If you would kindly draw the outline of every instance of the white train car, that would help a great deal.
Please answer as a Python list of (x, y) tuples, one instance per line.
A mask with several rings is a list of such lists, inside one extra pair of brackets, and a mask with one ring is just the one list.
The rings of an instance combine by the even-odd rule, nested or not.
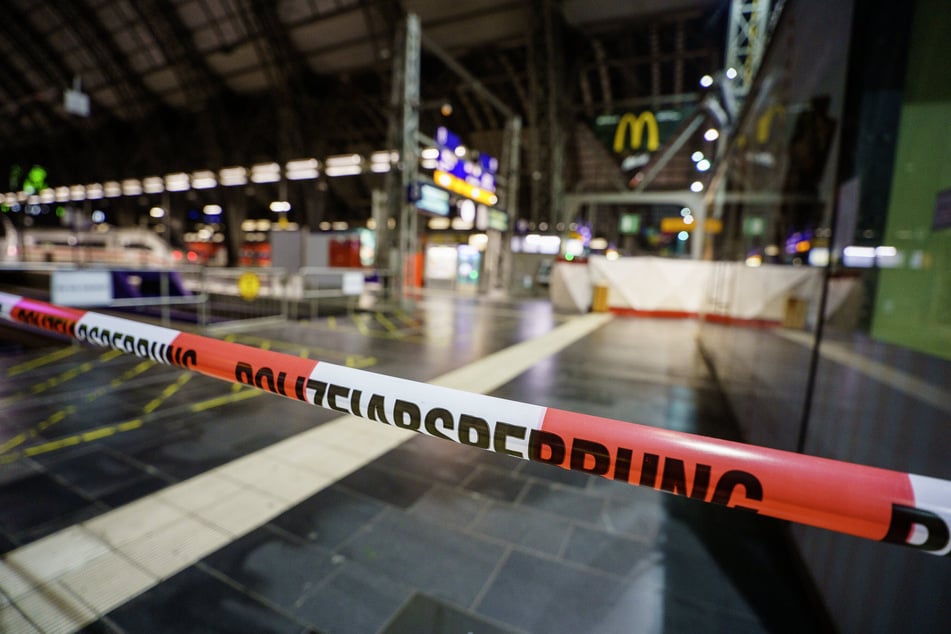
[(40, 262), (126, 265), (152, 267), (168, 267), (178, 264), (181, 259), (181, 252), (177, 252), (165, 241), (150, 230), (143, 228), (124, 228), (110, 227), (105, 230), (75, 231), (65, 228), (33, 228), (22, 230), (21, 253), (15, 252), (15, 261), (26, 262)]
[(14, 263), (20, 261), (19, 244), (19, 234), (11, 221), (6, 216), (0, 216), (0, 263)]

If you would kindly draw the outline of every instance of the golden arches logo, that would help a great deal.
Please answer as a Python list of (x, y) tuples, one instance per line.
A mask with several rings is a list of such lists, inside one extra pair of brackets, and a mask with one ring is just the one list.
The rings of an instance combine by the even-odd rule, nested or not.
[(758, 117), (756, 124), (755, 138), (758, 144), (764, 144), (768, 142), (772, 134), (773, 122), (774, 117), (778, 115), (780, 118), (780, 122), (784, 120), (786, 113), (785, 107), (781, 104), (774, 104)]
[(647, 151), (656, 151), (660, 145), (659, 136), (659, 129), (655, 115), (650, 111), (645, 111), (637, 115), (628, 112), (622, 116), (615, 131), (613, 147), (615, 153), (622, 153), (624, 149), (625, 136), (629, 136), (631, 149), (641, 149), (644, 139), (644, 128), (647, 127)]

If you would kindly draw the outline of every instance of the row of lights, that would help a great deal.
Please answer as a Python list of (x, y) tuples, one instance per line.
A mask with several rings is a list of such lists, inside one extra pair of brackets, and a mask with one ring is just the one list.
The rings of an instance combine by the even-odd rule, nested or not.
[[(222, 168), (217, 172), (210, 170), (171, 173), (164, 176), (150, 176), (140, 179), (135, 178), (82, 185), (63, 186), (44, 189), (34, 195), (23, 191), (6, 193), (1, 199), (8, 205), (26, 202), (33, 204), (61, 202), (73, 202), (168, 192), (210, 189), (220, 186), (241, 186), (249, 182), (261, 184), (281, 181), (281, 165), (275, 162), (253, 164), (250, 169), (240, 166)], [(380, 151), (370, 154), (368, 161), (358, 153), (328, 157), (323, 163), (323, 172), (330, 177), (362, 174), (365, 168), (374, 173), (386, 173), (399, 161), (399, 153), (395, 151)], [(319, 178), (321, 165), (317, 158), (304, 158), (288, 161), (284, 167), (284, 176), (289, 180), (305, 180)]]
[[(707, 88), (713, 85), (714, 81), (713, 76), (707, 74), (702, 76), (699, 82), (702, 87)], [(725, 76), (730, 80), (734, 79), (738, 76), (738, 72), (735, 68), (731, 67), (725, 70)]]
[[(705, 172), (709, 170), (711, 166), (711, 162), (705, 158), (701, 151), (695, 151), (691, 157), (695, 164), (695, 168), (700, 172)], [(715, 128), (709, 128), (704, 133), (703, 137), (705, 141), (710, 142), (716, 141), (720, 135), (719, 131)], [(703, 88), (708, 88), (713, 85), (714, 81), (713, 76), (707, 74), (702, 76), (699, 82)], [(695, 193), (703, 191), (704, 187), (703, 183), (698, 180), (691, 183), (690, 190)], [(725, 70), (725, 76), (730, 80), (734, 79), (738, 76), (738, 72), (735, 68), (731, 67)]]

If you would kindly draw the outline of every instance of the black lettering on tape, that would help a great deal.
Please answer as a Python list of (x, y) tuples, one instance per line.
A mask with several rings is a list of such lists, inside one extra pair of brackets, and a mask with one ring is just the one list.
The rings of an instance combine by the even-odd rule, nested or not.
[(427, 433), (435, 437), (447, 440), (454, 440), (445, 434), (436, 426), (439, 422), (443, 428), (447, 430), (454, 430), (454, 423), (452, 415), (447, 409), (437, 407), (432, 409), (426, 414), (424, 424)]
[(191, 365), (192, 366), (197, 365), (197, 352), (193, 349), (189, 349), (184, 352), (182, 362), (182, 367), (186, 368)]
[(682, 460), (665, 457), (660, 489), (675, 494), (685, 495), (687, 494), (684, 462)]
[[(686, 471), (684, 461), (667, 457), (665, 459), (660, 489), (672, 493), (687, 496)], [(695, 468), (693, 486), (689, 496), (694, 499), (705, 500), (709, 486), (711, 470), (710, 465), (697, 464)]]
[[(927, 551), (941, 551), (946, 548), (951, 538), (951, 530), (941, 517), (930, 511), (904, 505), (892, 503), (892, 514), (888, 531), (881, 541), (911, 546), (915, 548)], [(913, 544), (908, 541), (915, 526), (926, 528), (927, 537), (922, 544)]]
[(235, 373), (235, 380), (240, 383), (247, 385), (253, 385), (253, 368), (248, 364), (240, 361), (236, 364)]
[(693, 487), (690, 496), (692, 499), (705, 500), (708, 492), (712, 468), (708, 465), (698, 464), (695, 468)]
[(529, 459), (535, 461), (559, 466), (564, 462), (566, 451), (566, 447), (563, 439), (557, 434), (548, 431), (533, 429), (529, 435)]
[[(38, 313), (35, 311), (14, 307), (11, 311), (11, 318), (29, 325), (65, 334), (72, 336), (76, 336), (76, 322), (70, 319)], [(83, 338), (84, 333), (78, 338)]]
[(386, 417), (385, 408), (385, 400), (382, 395), (374, 394), (370, 398), (367, 409), (367, 418), (386, 424), (390, 424)]
[[(606, 475), (610, 467), (611, 459), (608, 448), (600, 443), (583, 439), (577, 438), (571, 444), (570, 469), (598, 475)], [(588, 463), (589, 456), (592, 460), (590, 467)]]
[(641, 469), (639, 483), (642, 486), (646, 486), (652, 488), (656, 487), (657, 470), (659, 462), (659, 456), (649, 453), (645, 453), (642, 459)]
[(350, 389), (346, 387), (333, 384), (330, 384), (327, 390), (327, 406), (332, 409), (345, 413), (350, 413), (348, 409), (337, 404), (337, 398), (345, 398), (350, 394)]
[(315, 390), (313, 404), (322, 406), (323, 396), (327, 387), (327, 383), (312, 380), (303, 376), (298, 376), (295, 382), (295, 396), (299, 401), (307, 402), (306, 389), (311, 389)]
[(271, 392), (276, 392), (275, 378), (272, 369), (268, 367), (263, 367), (258, 369), (255, 375), (255, 386), (261, 389), (266, 389)]
[(399, 427), (415, 431), (419, 430), (421, 416), (419, 407), (414, 403), (397, 399), (394, 405), (394, 424)]
[(360, 400), (362, 396), (362, 391), (354, 389), (351, 392), (350, 402), (351, 410), (352, 414), (359, 417), (363, 417), (360, 407)]
[(617, 454), (613, 479), (618, 481), (629, 482), (630, 469), (633, 452), (631, 449), (623, 448), (619, 448)]
[[(718, 505), (728, 506), (733, 492), (737, 486), (742, 485), (745, 489), (747, 499), (755, 501), (762, 501), (763, 497), (762, 485), (756, 477), (748, 472), (737, 470), (731, 470), (724, 473), (717, 482), (711, 502)], [(757, 512), (754, 508), (738, 505), (732, 508)]]
[[(283, 396), (287, 396), (286, 391), (286, 387), (285, 383), (287, 376), (286, 372), (279, 372), (277, 384), (278, 393)], [(190, 350), (189, 352), (191, 353), (195, 352)]]
[(313, 404), (319, 406), (323, 406), (325, 392), (327, 391), (327, 382), (317, 381), (308, 378), (307, 383), (307, 388), (315, 391), (313, 399)]
[[(466, 414), (461, 414), (459, 421), (459, 439), (460, 443), (485, 449), (490, 448), (490, 431), (487, 423), (484, 419)], [(473, 430), (475, 433), (475, 439), (471, 438)]]
[(508, 448), (506, 442), (507, 437), (512, 437), (520, 439), (524, 439), (527, 431), (525, 427), (514, 425), (499, 421), (497, 421), (495, 426), (494, 435), (494, 451), (498, 453), (502, 453), (522, 458), (526, 457), (521, 452)]

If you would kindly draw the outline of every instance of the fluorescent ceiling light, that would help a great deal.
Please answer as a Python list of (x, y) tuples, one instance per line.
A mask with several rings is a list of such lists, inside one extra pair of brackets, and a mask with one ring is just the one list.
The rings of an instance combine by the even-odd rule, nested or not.
[(330, 166), (328, 162), (325, 172), (328, 176), (332, 177), (354, 175), (358, 175), (362, 173), (362, 168), (359, 164), (336, 166)]
[(142, 192), (142, 183), (137, 179), (126, 179), (121, 182), (121, 185), (123, 194), (129, 196), (140, 195)]
[(104, 183), (104, 193), (106, 197), (114, 198), (120, 196), (122, 191), (119, 183), (115, 181), (108, 181)]
[(143, 178), (141, 188), (146, 193), (163, 193), (165, 186), (163, 179), (157, 176), (152, 176)]
[(219, 173), (219, 181), (222, 186), (232, 186), (243, 185), (247, 183), (247, 169), (242, 166), (237, 166), (220, 169)]
[(276, 163), (271, 163), (257, 164), (252, 166), (251, 171), (251, 181), (257, 183), (279, 182), (280, 178), (280, 166)]
[(340, 155), (328, 157), (325, 162), (326, 168), (335, 167), (358, 166), (362, 164), (363, 160), (361, 155), (357, 154), (349, 154), (347, 155)]
[(103, 186), (99, 183), (91, 183), (86, 185), (86, 195), (87, 199), (94, 200), (103, 199)]
[(216, 177), (214, 172), (210, 170), (200, 170), (192, 173), (191, 178), (191, 186), (195, 189), (209, 189), (215, 187), (217, 183)]
[(190, 187), (188, 174), (181, 172), (176, 173), (170, 173), (165, 176), (165, 185), (167, 190), (171, 192), (182, 191), (187, 191)]

